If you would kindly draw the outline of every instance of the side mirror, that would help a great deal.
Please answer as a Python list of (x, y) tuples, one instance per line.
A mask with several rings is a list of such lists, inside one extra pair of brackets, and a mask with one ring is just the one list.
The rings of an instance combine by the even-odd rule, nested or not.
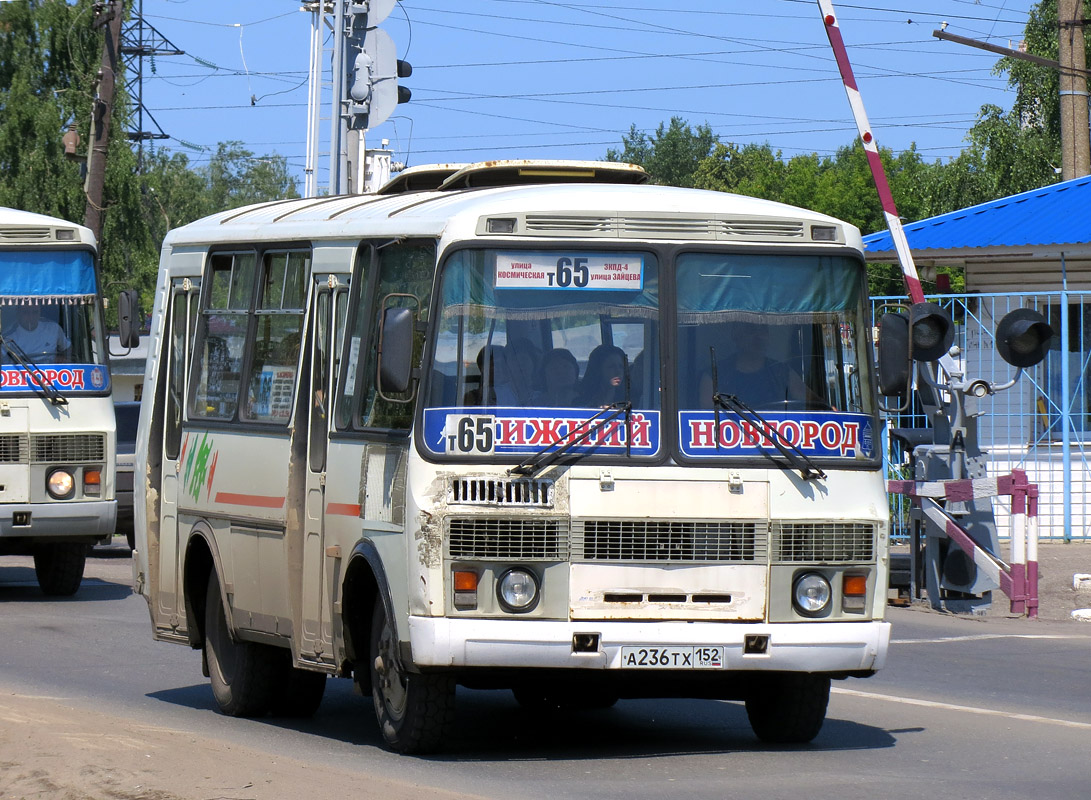
[(911, 306), (909, 320), (911, 356), (914, 361), (934, 361), (942, 357), (950, 348), (954, 336), (953, 323), (947, 311), (935, 303), (918, 303)]
[(1050, 340), (1055, 333), (1040, 313), (1031, 309), (1021, 308), (1012, 311), (1003, 317), (997, 327), (995, 336), (996, 348), (1003, 359), (1012, 366), (1023, 368), (1031, 367), (1041, 362), (1047, 356)]
[(392, 307), (384, 309), (380, 324), (378, 352), (378, 375), (380, 392), (385, 395), (403, 393), (409, 388), (412, 372), (412, 358), (414, 338), (414, 322), (412, 310), (408, 308)]
[(141, 315), (139, 307), (139, 295), (136, 289), (120, 291), (118, 306), (119, 338), (120, 346), (126, 348), (136, 347), (139, 343), (139, 323)]
[(901, 396), (907, 391), (910, 378), (909, 339), (909, 317), (902, 313), (888, 313), (881, 317), (879, 323), (878, 362), (878, 381), (880, 394), (886, 397)]

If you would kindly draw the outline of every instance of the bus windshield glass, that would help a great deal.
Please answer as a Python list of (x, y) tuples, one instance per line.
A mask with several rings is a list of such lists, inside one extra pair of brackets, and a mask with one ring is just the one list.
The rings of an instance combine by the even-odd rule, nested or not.
[[(423, 442), (432, 455), (480, 456), (534, 453), (568, 445), (570, 452), (599, 455), (648, 456), (659, 452), (659, 267), (654, 254), (633, 250), (459, 250), (448, 259), (443, 272), (431, 370), (426, 379)], [(629, 407), (629, 413), (603, 426), (588, 425), (588, 420), (610, 407)]]
[(863, 268), (859, 261), (841, 256), (752, 254), (687, 253), (676, 260), (678, 352), (675, 382), (679, 405), (679, 446), (682, 457), (704, 459), (750, 457), (772, 450), (768, 437), (752, 422), (729, 411), (722, 400), (726, 396), (755, 411), (777, 430), (782, 442), (796, 446), (809, 457), (874, 459), (874, 399), (870, 390), (870, 362)]
[[(42, 380), (50, 382), (55, 389), (68, 393), (84, 391), (100, 393), (108, 388), (108, 372), (106, 368), (98, 306), (93, 254), (85, 250), (40, 251), (0, 251), (0, 328), (4, 341), (0, 354), (3, 374), (1, 387), (4, 393), (22, 393), (34, 391), (35, 383)], [(32, 369), (31, 374), (18, 362), (21, 356)]]

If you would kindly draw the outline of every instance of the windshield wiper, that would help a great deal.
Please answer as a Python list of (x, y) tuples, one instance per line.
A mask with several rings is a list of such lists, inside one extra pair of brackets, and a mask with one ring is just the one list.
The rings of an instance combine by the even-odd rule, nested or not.
[[(742, 401), (737, 395), (719, 393), (717, 385), (718, 381), (717, 366), (714, 347), (710, 347), (712, 362), (712, 400), (716, 415), (715, 424), (715, 441), (719, 449), (720, 433), (719, 410), (722, 408), (732, 412), (761, 430), (765, 437), (789, 463), (790, 467), (799, 471), (803, 480), (823, 479), (827, 477), (825, 472), (814, 464), (799, 447), (791, 442), (775, 427), (754, 409)], [(757, 449), (783, 469), (785, 465), (780, 462), (759, 444)]]
[(515, 467), (508, 470), (509, 474), (515, 474), (525, 477), (534, 477), (542, 470), (556, 462), (571, 449), (587, 441), (593, 434), (597, 433), (611, 422), (624, 414), (626, 429), (626, 457), (631, 455), (631, 415), (632, 405), (628, 399), (610, 404), (585, 422), (594, 424), (586, 427), (578, 437), (571, 438), (563, 445), (555, 450), (549, 450), (554, 444), (548, 444)]
[(24, 370), (35, 379), (30, 382), (44, 394), (53, 406), (67, 405), (68, 401), (48, 380), (40, 367), (30, 360), (24, 351), (12, 340), (0, 335), (0, 345), (11, 355), (13, 360)]
[(623, 414), (625, 418), (625, 438), (626, 458), (631, 457), (631, 447), (632, 429), (631, 420), (632, 410), (630, 376), (627, 354), (624, 358), (623, 369), (625, 392), (625, 399), (608, 405), (586, 421), (588, 425), (578, 437), (572, 438), (556, 450), (549, 451), (553, 444), (546, 445), (515, 467), (509, 470), (508, 473), (532, 478), (542, 470), (556, 462), (572, 448), (587, 441), (590, 437)]

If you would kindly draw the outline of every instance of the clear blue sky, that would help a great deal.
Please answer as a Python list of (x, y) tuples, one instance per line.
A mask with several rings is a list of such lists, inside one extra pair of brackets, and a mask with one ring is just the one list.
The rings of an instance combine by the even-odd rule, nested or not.
[[(767, 142), (788, 157), (800, 153), (831, 154), (856, 136), (851, 115), (815, 0), (403, 0), (384, 24), (415, 73), (401, 82), (412, 89), (414, 99), (368, 135), (369, 147), (389, 138), (395, 159), (409, 164), (501, 158), (601, 158), (634, 125), (649, 132), (676, 114), (693, 124), (708, 123), (725, 142)], [(302, 176), (305, 156), (308, 47), (311, 15), (295, 0), (143, 0), (144, 18), (187, 55), (145, 60), (144, 104), (171, 138), (154, 146), (185, 152), (200, 164), (220, 141), (237, 140), (257, 154), (278, 153)], [(991, 72), (999, 57), (931, 36), (944, 21), (950, 33), (1017, 47), (1031, 0), (860, 0), (834, 4), (878, 143), (899, 152), (914, 143), (929, 161), (957, 155), (982, 103), (1010, 108), (1012, 97), (1005, 78)], [(319, 186), (327, 183), (328, 134), (323, 133)]]

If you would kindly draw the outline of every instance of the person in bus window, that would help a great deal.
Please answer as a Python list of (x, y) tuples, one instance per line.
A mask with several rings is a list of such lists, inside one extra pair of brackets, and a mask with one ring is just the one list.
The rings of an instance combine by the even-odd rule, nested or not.
[(26, 305), (19, 308), (18, 323), (14, 329), (5, 333), (5, 337), (19, 347), (31, 361), (47, 363), (67, 360), (71, 343), (59, 325), (52, 320), (42, 318), (40, 305)]
[(480, 350), (476, 360), (480, 374), (480, 385), (466, 393), (464, 400), (465, 406), (511, 406), (520, 405), (510, 378), (505, 348), (498, 345), (489, 345)]
[(579, 382), (579, 365), (574, 355), (566, 348), (555, 348), (548, 352), (542, 362), (542, 377), (544, 386), (539, 396), (539, 401), (542, 405), (559, 408), (573, 407), (578, 404)]
[[(825, 408), (825, 404), (807, 386), (799, 374), (786, 363), (772, 359), (768, 354), (770, 335), (769, 325), (745, 322), (735, 325), (733, 338), (734, 351), (725, 358), (720, 358), (717, 367), (717, 391), (722, 394), (736, 396), (752, 407), (776, 410), (794, 407)], [(711, 374), (706, 373), (702, 380), (699, 399), (702, 407), (711, 407), (713, 390)]]
[(509, 341), (506, 347), (506, 361), (511, 378), (511, 384), (517, 399), (517, 405), (528, 406), (541, 391), (541, 350), (527, 337), (518, 337)]
[(627, 389), (626, 384), (627, 360), (624, 351), (614, 345), (602, 344), (593, 349), (589, 357), (588, 364), (580, 389), (580, 406), (604, 408), (614, 403), (625, 400)]

